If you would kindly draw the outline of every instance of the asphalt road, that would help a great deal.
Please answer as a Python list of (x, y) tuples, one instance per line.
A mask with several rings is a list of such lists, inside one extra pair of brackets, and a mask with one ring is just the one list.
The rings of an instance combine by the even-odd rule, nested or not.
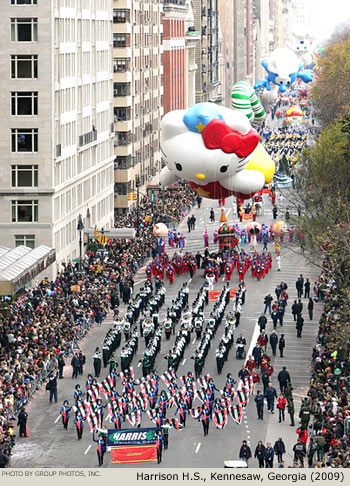
[[(50, 405), (48, 401), (48, 391), (39, 390), (28, 407), (30, 438), (18, 438), (11, 461), (11, 467), (97, 467), (96, 444), (92, 442), (89, 426), (85, 425), (83, 439), (78, 442), (72, 416), (67, 431), (63, 430), (59, 412), (62, 402), (67, 398), (72, 405), (75, 384), (79, 381), (84, 389), (87, 373), (92, 372), (92, 357), (95, 347), (101, 344), (107, 330), (111, 324), (111, 320), (106, 320), (101, 327), (94, 327), (80, 345), (87, 358), (83, 379), (71, 380), (70, 358), (66, 360), (65, 379), (59, 381), (59, 403)], [(304, 393), (309, 380), (311, 349), (316, 339), (318, 318), (321, 310), (319, 303), (315, 305), (313, 322), (309, 322), (304, 313), (305, 323), (302, 340), (297, 339), (289, 304), (296, 296), (295, 282), (300, 272), (312, 282), (318, 274), (318, 269), (307, 263), (303, 257), (287, 246), (282, 245), (281, 272), (276, 272), (275, 263), (267, 276), (259, 282), (247, 274), (246, 278), (247, 292), (240, 325), (236, 333), (243, 333), (247, 340), (248, 348), (254, 345), (257, 335), (257, 319), (263, 310), (264, 296), (269, 292), (273, 293), (276, 286), (282, 280), (288, 283), (289, 303), (286, 313), (283, 329), (286, 339), (285, 359), (276, 358), (272, 361), (275, 371), (272, 380), (276, 385), (276, 376), (284, 364), (292, 376), (296, 408)], [(230, 417), (226, 428), (219, 431), (211, 421), (208, 437), (204, 437), (201, 424), (188, 415), (186, 428), (181, 431), (171, 430), (169, 436), (169, 449), (163, 453), (163, 461), (159, 467), (223, 467), (223, 460), (237, 459), (242, 440), (246, 439), (254, 450), (258, 440), (274, 442), (279, 436), (284, 439), (289, 450), (296, 440), (295, 428), (289, 427), (289, 421), (278, 425), (278, 415), (265, 414), (264, 421), (257, 421), (255, 404), (252, 399), (247, 407), (241, 426), (236, 425)], [(197, 219), (196, 230), (188, 234), (185, 220), (179, 227), (186, 235), (186, 250), (196, 252), (199, 248), (203, 254), (203, 233), (206, 226), (210, 236), (210, 250), (214, 250), (212, 234), (215, 228), (219, 227), (219, 223), (208, 224), (210, 206), (214, 208), (217, 221), (221, 212), (216, 201), (204, 200), (201, 210), (196, 207), (192, 210)], [(222, 389), (228, 371), (236, 377), (243, 363), (235, 359), (233, 347), (220, 377), (216, 372), (215, 351), (224, 329), (224, 320), (217, 332), (206, 361), (204, 371), (213, 377), (217, 388)], [(193, 356), (196, 345), (194, 334), (177, 373), (179, 377), (193, 370)], [(162, 342), (162, 348), (156, 360), (156, 367), (160, 375), (166, 370), (167, 362), (164, 358), (173, 343), (174, 337), (167, 342), (164, 335)], [(173, 285), (169, 286), (166, 279), (166, 302), (171, 302), (188, 276), (175, 276)], [(203, 271), (199, 270), (190, 282), (190, 304), (195, 297), (203, 281)], [(238, 222), (233, 208), (234, 200), (229, 198), (225, 207), (229, 223)], [(141, 376), (141, 368), (137, 364), (144, 350), (144, 340), (140, 338), (139, 351), (133, 362), (136, 377)], [(271, 206), (266, 195), (265, 215), (260, 216), (257, 221), (271, 223)], [(146, 278), (142, 268), (135, 279), (136, 291)], [(131, 465), (110, 465), (110, 452), (106, 452), (104, 467), (134, 467)], [(237, 287), (239, 274), (235, 271), (231, 280), (231, 288)], [(144, 414), (142, 426), (154, 426), (148, 417)], [(156, 463), (144, 463), (143, 468), (158, 468)], [(214, 287), (219, 290), (225, 283), (220, 280)], [(166, 303), (160, 313), (161, 323), (166, 309)], [(269, 319), (267, 329), (268, 335), (272, 329), (272, 323)], [(205, 315), (209, 315), (213, 302), (205, 310)], [(287, 453), (287, 463), (291, 463), (291, 455)], [(251, 465), (257, 467), (257, 461), (253, 458)], [(197, 399), (193, 406), (198, 406), (202, 403)], [(107, 369), (100, 376), (107, 376)], [(172, 408), (169, 417), (176, 411)], [(231, 303), (227, 308), (227, 313), (231, 308)], [(278, 335), (283, 330), (278, 328)], [(105, 422), (109, 428), (110, 422)]]

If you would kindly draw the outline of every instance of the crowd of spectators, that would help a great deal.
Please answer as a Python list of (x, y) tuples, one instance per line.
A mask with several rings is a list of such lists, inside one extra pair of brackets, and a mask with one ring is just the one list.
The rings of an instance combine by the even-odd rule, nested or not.
[(152, 210), (154, 221), (158, 221), (162, 215), (176, 224), (191, 209), (194, 199), (194, 194), (185, 183), (178, 183), (173, 190), (161, 192), (158, 201), (152, 204), (146, 197), (141, 200), (138, 214), (134, 211), (127, 215), (121, 215), (116, 218), (116, 227), (136, 226), (138, 221), (141, 228), (137, 238), (131, 241), (119, 240), (97, 250), (87, 250), (83, 266), (83, 272), (79, 272), (79, 263), (66, 263), (53, 282), (44, 280), (32, 289), (27, 289), (15, 301), (4, 300), (2, 304), (7, 310), (0, 316), (0, 457), (9, 456), (15, 439), (14, 428), (16, 417), (22, 406), (28, 403), (36, 389), (40, 388), (52, 371), (58, 367), (58, 360), (73, 354), (73, 350), (79, 346), (78, 342), (93, 322), (101, 322), (106, 316), (110, 307), (111, 294), (120, 282), (132, 284), (132, 277), (145, 259), (151, 255), (154, 242), (150, 218)]
[(314, 467), (350, 467), (350, 361), (349, 357), (350, 345), (344, 300), (331, 275), (325, 270), (316, 283), (316, 292), (320, 300), (325, 302), (319, 325), (318, 342), (313, 349), (312, 359), (313, 371), (308, 392), (305, 401), (311, 410), (312, 418), (309, 430), (308, 456), (313, 455), (315, 459), (311, 462)]
[(119, 213), (115, 219), (115, 227), (138, 227), (148, 229), (153, 225), (149, 223), (162, 222), (170, 225), (179, 223), (194, 205), (195, 197), (194, 193), (186, 181), (181, 181), (174, 183), (168, 190), (161, 190), (154, 192), (155, 200), (153, 201), (145, 195), (141, 195), (139, 205), (139, 209), (135, 208), (126, 214)]

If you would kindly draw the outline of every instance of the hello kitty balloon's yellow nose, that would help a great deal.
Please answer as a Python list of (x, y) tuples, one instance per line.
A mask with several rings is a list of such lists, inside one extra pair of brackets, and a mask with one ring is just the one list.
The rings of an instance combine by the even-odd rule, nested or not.
[(196, 173), (198, 174), (195, 174), (196, 179), (201, 180), (202, 180), (206, 179), (206, 175), (201, 173)]

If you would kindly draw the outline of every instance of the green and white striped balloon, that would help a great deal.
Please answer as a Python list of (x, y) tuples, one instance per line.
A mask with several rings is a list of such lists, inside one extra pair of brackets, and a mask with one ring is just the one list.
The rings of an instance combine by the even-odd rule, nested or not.
[(231, 93), (232, 105), (232, 109), (238, 110), (244, 113), (247, 117), (250, 122), (260, 123), (266, 118), (266, 113), (261, 103), (254, 90), (248, 83), (244, 81), (240, 81), (233, 85)]

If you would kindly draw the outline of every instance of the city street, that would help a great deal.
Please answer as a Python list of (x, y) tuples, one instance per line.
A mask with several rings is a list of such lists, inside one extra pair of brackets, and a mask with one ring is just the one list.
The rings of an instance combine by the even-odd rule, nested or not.
[[(92, 357), (96, 346), (100, 346), (112, 321), (107, 318), (100, 327), (95, 326), (80, 345), (86, 356), (87, 362), (84, 368), (84, 376), (79, 380), (71, 379), (70, 357), (66, 359), (65, 376), (58, 384), (58, 404), (48, 404), (48, 393), (43, 389), (36, 393), (27, 409), (29, 416), (28, 425), (30, 438), (18, 438), (11, 460), (11, 467), (97, 467), (96, 444), (92, 442), (89, 425), (85, 423), (83, 439), (78, 442), (72, 416), (67, 431), (64, 430), (59, 412), (62, 403), (66, 398), (72, 406), (75, 383), (79, 382), (84, 390), (87, 373), (92, 372)], [(278, 393), (277, 373), (286, 365), (291, 376), (296, 412), (296, 426), (299, 403), (307, 390), (310, 374), (311, 349), (315, 342), (321, 305), (315, 304), (314, 321), (309, 321), (304, 310), (305, 322), (302, 339), (297, 339), (295, 327), (290, 307), (296, 295), (295, 282), (300, 273), (313, 282), (320, 270), (308, 264), (304, 258), (287, 245), (281, 245), (281, 272), (276, 272), (275, 261), (269, 274), (259, 282), (248, 271), (245, 280), (247, 291), (239, 328), (236, 332), (235, 339), (241, 332), (247, 340), (247, 351), (252, 349), (258, 335), (257, 319), (264, 309), (263, 300), (268, 293), (274, 294), (275, 287), (283, 280), (288, 284), (289, 301), (285, 316), (283, 329), (279, 327), (277, 331), (279, 336), (283, 330), (286, 341), (285, 358), (271, 358), (275, 370), (271, 380)], [(236, 425), (229, 416), (227, 427), (222, 430), (216, 429), (214, 422), (210, 423), (209, 435), (204, 438), (201, 424), (188, 415), (185, 429), (179, 431), (169, 430), (169, 449), (163, 452), (162, 464), (150, 463), (143, 464), (146, 468), (169, 467), (223, 467), (224, 460), (237, 459), (242, 440), (247, 440), (254, 452), (258, 440), (274, 443), (279, 437), (283, 438), (287, 448), (286, 461), (289, 466), (292, 462), (291, 448), (296, 441), (295, 427), (290, 427), (288, 413), (284, 423), (278, 424), (278, 414), (271, 415), (265, 411), (263, 422), (258, 421), (253, 393), (240, 426)], [(203, 232), (207, 226), (210, 239), (210, 252), (215, 250), (212, 237), (214, 229), (219, 227), (220, 210), (217, 201), (204, 200), (201, 209), (194, 207), (192, 211), (196, 218), (196, 229), (189, 234), (185, 219), (178, 229), (186, 235), (186, 251), (204, 253)], [(217, 331), (205, 363), (204, 372), (213, 378), (217, 388), (222, 389), (227, 373), (231, 372), (236, 380), (243, 361), (236, 360), (234, 346), (231, 350), (220, 377), (216, 371), (215, 351), (225, 326), (224, 319)], [(188, 275), (176, 276), (171, 287), (166, 279), (166, 302), (159, 313), (161, 323), (167, 308), (184, 282), (189, 279)], [(194, 332), (178, 371), (178, 377), (194, 370), (192, 357), (197, 346)], [(174, 341), (174, 335), (168, 342), (163, 335), (161, 351), (157, 357), (156, 368), (160, 376), (167, 368), (166, 356)], [(189, 284), (190, 291), (189, 304), (194, 299), (203, 281), (203, 270), (198, 270)], [(140, 360), (144, 349), (144, 339), (139, 337), (139, 350), (132, 363), (137, 378), (141, 376)], [(269, 225), (272, 219), (271, 204), (265, 194), (265, 213), (256, 220)], [(226, 201), (225, 211), (229, 223), (238, 222), (232, 206), (234, 201), (232, 197)], [(135, 294), (145, 280), (144, 267), (137, 274), (135, 280)], [(134, 467), (130, 465), (117, 466), (110, 464), (110, 452), (105, 453), (104, 467)], [(238, 286), (238, 276), (236, 268), (231, 279), (231, 289)], [(216, 223), (208, 223), (210, 207), (215, 209)], [(153, 424), (144, 412), (142, 426), (152, 428)], [(208, 317), (214, 302), (205, 307), (205, 316)], [(219, 280), (214, 289), (220, 290), (226, 282)], [(268, 319), (267, 334), (272, 331), (272, 320)], [(108, 374), (106, 369), (101, 373), (100, 382)], [(168, 410), (168, 417), (172, 417), (176, 408)], [(115, 354), (120, 367), (119, 348)], [(250, 464), (257, 467), (257, 460), (251, 459)], [(194, 408), (202, 403), (197, 399), (194, 403)], [(105, 421), (107, 428), (112, 428), (110, 422)], [(160, 389), (166, 387), (161, 379)], [(228, 305), (226, 313), (230, 310), (232, 304)], [(267, 354), (272, 355), (270, 345)], [(121, 306), (121, 315), (126, 307)], [(244, 248), (249, 252), (249, 245)], [(271, 244), (271, 252), (275, 255)], [(127, 421), (125, 427), (130, 427)]]

